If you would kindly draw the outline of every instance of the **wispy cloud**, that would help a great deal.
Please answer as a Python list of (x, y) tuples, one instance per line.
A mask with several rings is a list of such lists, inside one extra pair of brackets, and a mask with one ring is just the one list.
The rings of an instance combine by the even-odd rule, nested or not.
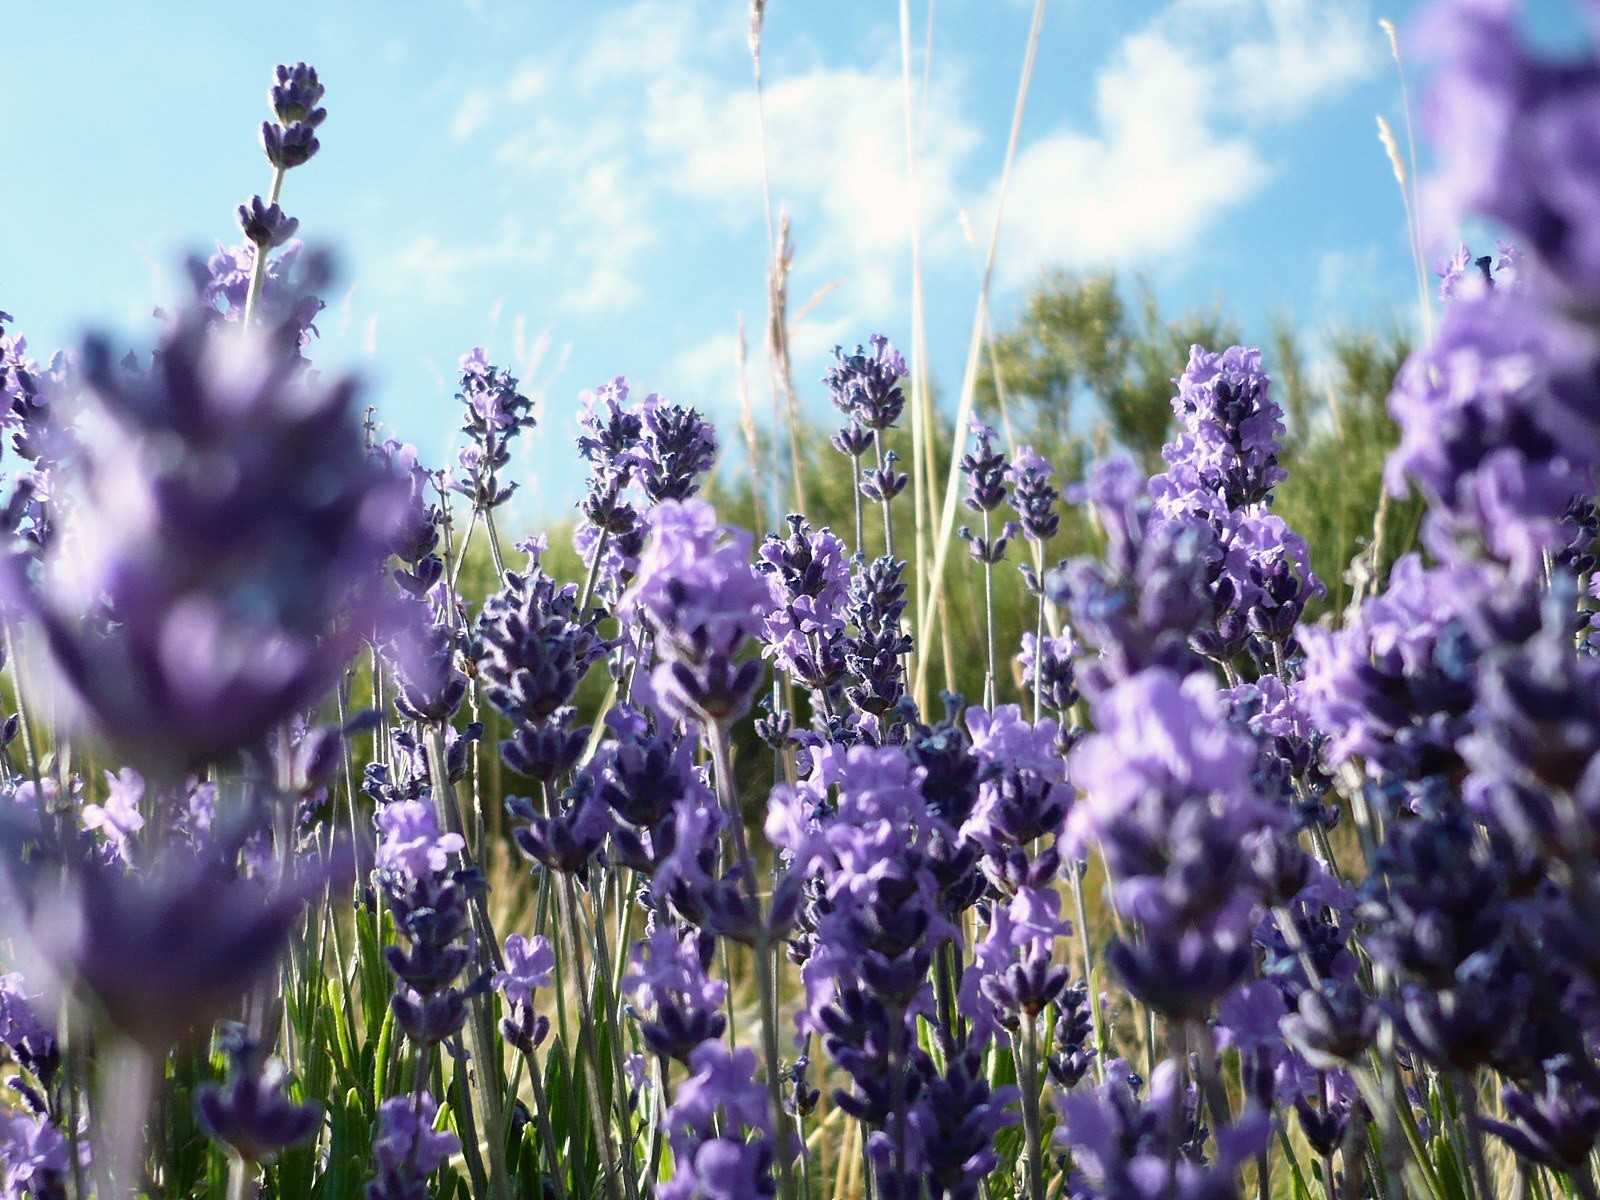
[(1095, 130), (1062, 125), (1028, 143), (1019, 156), (1008, 209), (1004, 279), (1015, 284), (1049, 262), (1119, 266), (1188, 251), (1227, 212), (1257, 195), (1271, 179), (1272, 167), (1260, 143), (1264, 131), (1293, 120), (1369, 75), (1382, 60), (1378, 33), (1364, 0), (1176, 0), (1144, 27), (1127, 36), (1095, 77)]

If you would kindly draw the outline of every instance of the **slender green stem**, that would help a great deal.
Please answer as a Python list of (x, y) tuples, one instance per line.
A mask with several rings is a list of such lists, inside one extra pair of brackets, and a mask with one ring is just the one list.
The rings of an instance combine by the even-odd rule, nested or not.
[(544, 1149), (548, 1171), (553, 1183), (557, 1200), (568, 1200), (565, 1171), (559, 1149), (549, 1117), (549, 1106), (536, 1057), (530, 1052), (526, 1056), (529, 1079), (535, 1102), (535, 1115)]
[[(611, 1131), (601, 1097), (604, 1076), (589, 992), (582, 984), (587, 974), (572, 894), (576, 887), (570, 874), (562, 874), (556, 894), (557, 919), (567, 944), (567, 952), (580, 1003), (580, 1023), (579, 1036), (589, 1078), (589, 1104), (596, 1142), (601, 1152), (608, 1194), (615, 1200), (621, 1196), (618, 1179), (622, 1175), (611, 1138)], [(630, 1183), (628, 1190), (631, 1197), (633, 1190)]]
[(1045, 1200), (1043, 1129), (1040, 1107), (1040, 1084), (1038, 1073), (1037, 1031), (1033, 1019), (1024, 1015), (1022, 1028), (1013, 1041), (1018, 1053), (1022, 1093), (1023, 1120), (1025, 1139), (1024, 1150), (1030, 1200)]
[(1088, 996), (1096, 1047), (1096, 1076), (1103, 1083), (1105, 1064), (1109, 1052), (1095, 972), (1083, 883), (1089, 866), (1086, 861), (1073, 865), (1068, 872), (1075, 906), (1076, 932)]
[[(729, 818), (739, 862), (752, 910), (760, 921), (760, 904), (756, 883), (754, 862), (745, 836), (743, 818), (734, 789), (730, 752), (725, 728), (717, 721), (706, 721), (705, 726), (712, 755), (714, 780), (719, 799)], [(781, 1126), (784, 1111), (778, 1047), (778, 1010), (773, 966), (767, 961), (777, 950), (766, 933), (764, 921), (754, 949), (756, 958), (755, 971), (760, 991), (761, 1019), (766, 1069), (775, 1125)], [(781, 1176), (782, 1194), (792, 1200), (797, 1194), (790, 1155), (780, 1146), (776, 1154)]]
[(258, 1195), (260, 1185), (258, 1168), (255, 1164), (239, 1157), (235, 1156), (230, 1159), (226, 1195), (228, 1200), (253, 1200)]

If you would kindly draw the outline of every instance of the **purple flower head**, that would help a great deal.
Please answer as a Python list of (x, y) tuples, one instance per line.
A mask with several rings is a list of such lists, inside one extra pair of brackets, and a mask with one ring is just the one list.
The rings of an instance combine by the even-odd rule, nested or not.
[(81, 995), (119, 1033), (161, 1053), (205, 1029), (274, 969), (278, 955), (306, 902), (350, 866), (346, 852), (272, 868), (277, 883), (231, 877), (215, 853), (197, 856), (174, 848), (134, 873), (91, 860), (75, 860), (29, 879), (26, 867), (10, 867), (11, 884), (18, 887), (14, 928), (48, 993)]
[(766, 577), (772, 607), (765, 620), (762, 635), (764, 654), (804, 685), (820, 691), (837, 682), (845, 673), (844, 640), (849, 575), (844, 544), (829, 529), (813, 532), (802, 517), (790, 515), (791, 534), (786, 540), (770, 533), (760, 551), (756, 569)]
[(767, 1088), (755, 1080), (755, 1052), (748, 1048), (732, 1050), (719, 1041), (710, 1041), (697, 1048), (689, 1057), (690, 1078), (681, 1084), (665, 1120), (670, 1135), (710, 1137), (718, 1124), (732, 1134), (740, 1130), (771, 1135), (773, 1122)]
[(277, 122), (264, 122), (261, 128), (262, 143), (270, 163), (281, 172), (305, 164), (321, 146), (314, 133), (328, 114), (320, 105), (325, 92), (315, 69), (302, 62), (291, 65), (282, 64), (276, 67), (274, 83), (269, 90), (269, 100)]
[(10, 1051), (18, 1066), (30, 1074), (41, 1087), (48, 1088), (53, 1084), (61, 1063), (60, 1045), (55, 1029), (40, 1017), (39, 1008), (43, 998), (32, 991), (20, 973), (13, 972), (0, 976), (0, 1042)]
[(1525, 1162), (1554, 1171), (1586, 1171), (1589, 1157), (1600, 1134), (1600, 1098), (1595, 1095), (1592, 1081), (1568, 1056), (1559, 1056), (1544, 1064), (1542, 1087), (1523, 1090), (1507, 1087), (1502, 1095), (1509, 1122), (1484, 1119), (1482, 1125), (1508, 1145)]
[(1083, 793), (1073, 813), (1069, 834), (1080, 850), (1096, 843), (1117, 882), (1113, 898), (1120, 912), (1141, 922), (1146, 936), (1136, 945), (1114, 941), (1107, 955), (1134, 993), (1163, 1012), (1200, 1015), (1237, 980), (1250, 961), (1250, 918), (1257, 896), (1257, 881), (1237, 849), (1246, 836), (1281, 819), (1253, 790), (1251, 741), (1228, 726), (1220, 695), (1206, 675), (1182, 680), (1168, 672), (1151, 669), (1096, 699), (1095, 730), (1072, 753), (1071, 772)]
[(1233, 345), (1219, 355), (1194, 345), (1172, 406), (1185, 427), (1176, 440), (1163, 448), (1163, 456), (1174, 472), (1151, 481), (1151, 489), (1166, 512), (1168, 503), (1183, 507), (1172, 493), (1197, 489), (1215, 498), (1224, 508), (1236, 510), (1267, 500), (1274, 486), (1287, 476), (1277, 462), (1283, 432), (1282, 410), (1270, 396), (1270, 379), (1261, 369), (1261, 352)]
[(280, 64), (275, 68), (274, 82), (269, 89), (269, 102), (280, 123), (287, 125), (299, 122), (308, 122), (316, 126), (325, 118), (318, 108), (326, 90), (321, 83), (315, 68), (303, 62), (292, 64)]
[(1493, 568), (1474, 563), (1425, 568), (1418, 557), (1410, 554), (1395, 563), (1386, 592), (1367, 601), (1351, 621), (1336, 632), (1307, 628), (1298, 635), (1305, 652), (1304, 678), (1295, 689), (1299, 700), (1318, 727), (1330, 737), (1325, 756), (1333, 766), (1360, 755), (1371, 773), (1420, 778), (1454, 766), (1459, 762), (1456, 746), (1473, 699), (1473, 676), (1482, 636), (1473, 631), (1482, 609), (1516, 592)]
[(981, 765), (979, 802), (961, 831), (993, 854), (1029, 845), (1042, 836), (1058, 834), (1064, 827), (1075, 795), (1058, 748), (1059, 729), (1055, 721), (1047, 718), (1031, 724), (1024, 719), (1019, 705), (1003, 705), (991, 712), (976, 707), (967, 709), (966, 718), (972, 738), (973, 752)]
[(1027, 445), (1018, 448), (1010, 465), (1006, 468), (1005, 477), (1012, 485), (1011, 503), (1017, 513), (1024, 536), (1035, 542), (1044, 542), (1055, 536), (1060, 524), (1060, 517), (1056, 509), (1061, 494), (1050, 481), (1055, 472), (1053, 466)]
[(478, 665), (485, 698), (510, 721), (513, 736), (502, 745), (502, 756), (512, 768), (537, 778), (548, 778), (572, 765), (567, 747), (584, 742), (589, 729), (573, 727), (573, 704), (580, 682), (610, 645), (598, 632), (598, 613), (580, 613), (577, 609), (578, 591), (575, 585), (559, 585), (535, 564), (527, 573), (505, 572), (502, 589), (486, 601), (478, 621)]
[(338, 676), (379, 612), (378, 574), (400, 516), (400, 498), (388, 474), (368, 456), (353, 405), (355, 384), (310, 380), (276, 342), (232, 330), (214, 333), (190, 318), (168, 335), (148, 372), (116, 364), (104, 340), (86, 346), (86, 389), (97, 407), (84, 446), (67, 536), (45, 560), (40, 586), (29, 599), (77, 715), (133, 762), (167, 771), (216, 760), (259, 742), (267, 731), (314, 703)]
[(650, 512), (650, 536), (641, 555), (637, 575), (616, 609), (623, 623), (640, 623), (650, 631), (665, 661), (654, 670), (653, 679), (658, 697), (678, 715), (730, 719), (745, 712), (761, 675), (758, 663), (734, 661), (746, 638), (759, 630), (771, 606), (767, 585), (750, 565), (750, 534), (718, 525), (714, 510), (701, 500), (665, 501)]
[(721, 1037), (727, 1026), (723, 1010), (729, 986), (724, 981), (708, 978), (706, 956), (712, 944), (709, 938), (683, 938), (669, 926), (661, 926), (634, 947), (633, 970), (623, 978), (622, 989), (633, 997), (642, 1038), (652, 1054), (688, 1063), (693, 1053), (701, 1044)]
[(0, 1191), (8, 1199), (52, 1200), (68, 1195), (72, 1173), (70, 1144), (45, 1113), (20, 1114), (0, 1114)]
[(246, 239), (258, 248), (258, 253), (279, 247), (292, 238), (298, 229), (299, 221), (286, 215), (277, 203), (265, 204), (259, 196), (253, 196), (250, 201), (237, 207), (237, 218)]
[(526, 938), (517, 933), (506, 937), (503, 948), (505, 966), (493, 974), (489, 983), (502, 997), (508, 1011), (501, 1019), (500, 1028), (506, 1042), (530, 1055), (548, 1034), (550, 1020), (534, 1011), (533, 996), (536, 989), (549, 986), (555, 963), (553, 951), (545, 937)]
[(1071, 935), (1071, 924), (1061, 918), (1061, 896), (1053, 890), (1044, 888), (1021, 888), (1006, 904), (995, 904), (988, 934), (975, 950), (973, 962), (962, 978), (960, 998), (962, 1007), (980, 1036), (1005, 1029), (1015, 1031), (1024, 1017), (1031, 1022), (1061, 994), (1069, 982), (1067, 969), (1053, 962), (1057, 940)]
[(647, 501), (652, 505), (667, 501), (686, 501), (700, 490), (702, 476), (714, 465), (717, 448), (715, 428), (694, 409), (671, 404), (652, 394), (643, 404), (643, 431), (637, 459), (639, 480)]
[(1044, 582), (1045, 595), (1067, 610), (1075, 634), (1099, 657), (1081, 667), (1078, 684), (1091, 697), (1151, 666), (1182, 673), (1195, 669), (1200, 661), (1189, 644), (1212, 610), (1208, 585), (1218, 553), (1215, 532), (1199, 520), (1168, 520), (1155, 517), (1143, 477), (1129, 461), (1115, 457), (1098, 465), (1077, 495), (1089, 504), (1107, 538), (1104, 560), (1079, 556), (1048, 574)]
[(1017, 660), (1022, 672), (1024, 687), (1031, 692), (1037, 687), (1041, 699), (1045, 706), (1059, 715), (1065, 713), (1078, 699), (1074, 661), (1079, 653), (1079, 647), (1069, 631), (1064, 630), (1058, 635), (1039, 639), (1031, 630), (1022, 633), (1021, 650)]
[(128, 767), (114, 774), (106, 772), (106, 796), (104, 804), (87, 804), (81, 810), (83, 828), (101, 833), (124, 861), (128, 858), (127, 851), (131, 840), (146, 823), (138, 808), (145, 792), (144, 780)]
[(634, 583), (618, 605), (618, 617), (625, 622), (641, 621), (652, 631), (663, 654), (697, 663), (711, 656), (736, 654), (746, 637), (756, 634), (770, 605), (767, 586), (750, 565), (750, 534), (718, 524), (715, 509), (701, 500), (662, 503), (650, 514), (650, 532)]
[(983, 1042), (974, 1038), (961, 1052), (948, 1054), (944, 1073), (928, 1080), (908, 1118), (909, 1129), (919, 1143), (924, 1177), (933, 1200), (978, 1200), (984, 1183), (1000, 1162), (993, 1145), (998, 1132), (1014, 1126), (1021, 1120), (1014, 1107), (1020, 1095), (1014, 1086), (991, 1090), (983, 1065)]
[(542, 813), (528, 799), (509, 796), (505, 805), (512, 816), (522, 822), (513, 832), (514, 841), (523, 853), (548, 869), (568, 873), (583, 873), (614, 827), (615, 820), (609, 807), (601, 797), (598, 782), (592, 773), (580, 772), (548, 816)]
[(1600, 109), (1600, 61), (1593, 38), (1574, 56), (1542, 56), (1527, 44), (1513, 0), (1452, 0), (1434, 7), (1422, 29), (1422, 42), (1438, 67), (1424, 107), (1423, 123), (1442, 166), (1427, 198), (1437, 227), (1447, 228), (1468, 212), (1488, 217), (1513, 231), (1545, 271), (1579, 306), (1591, 307), (1600, 291), (1600, 240), (1593, 234), (1600, 201), (1595, 115)]
[(297, 1104), (287, 1094), (287, 1073), (281, 1061), (265, 1057), (259, 1045), (237, 1028), (224, 1036), (232, 1063), (231, 1075), (224, 1084), (206, 1083), (196, 1091), (194, 1100), (197, 1123), (208, 1136), (248, 1163), (268, 1162), (284, 1150), (310, 1139), (322, 1124), (323, 1110), (317, 1103)]
[(1004, 455), (994, 448), (995, 431), (974, 418), (972, 423), (973, 449), (962, 456), (960, 468), (968, 489), (962, 503), (974, 512), (989, 513), (1000, 507), (1006, 500), (1006, 479), (1008, 470)]
[[(309, 249), (299, 241), (291, 241), (266, 262), (257, 309), (266, 324), (280, 326), (280, 338), (293, 341), (293, 357), (299, 358), (300, 352), (319, 332), (314, 322), (326, 305), (318, 296), (332, 281), (332, 262), (326, 253)], [(253, 276), (256, 254), (266, 252), (249, 242), (236, 246), (218, 245), (216, 253), (204, 262), (192, 258), (187, 265), (200, 316), (213, 324), (241, 325)]]
[(366, 1200), (409, 1200), (426, 1192), (426, 1180), (449, 1158), (460, 1151), (461, 1143), (453, 1133), (433, 1129), (439, 1107), (429, 1092), (422, 1091), (413, 1096), (398, 1096), (381, 1102), (378, 1112), (378, 1127), (373, 1144), (374, 1179), (367, 1186)]
[(1458, 545), (1480, 545), (1495, 557), (1526, 570), (1542, 565), (1543, 555), (1561, 548), (1570, 537), (1564, 521), (1575, 497), (1594, 493), (1593, 471), (1600, 456), (1600, 427), (1589, 404), (1600, 354), (1591, 335), (1538, 308), (1528, 297), (1499, 288), (1449, 305), (1435, 342), (1412, 356), (1398, 377), (1388, 407), (1401, 430), (1401, 440), (1386, 464), (1384, 481), (1392, 494), (1402, 495), (1413, 482), (1431, 503), (1424, 535), (1434, 553), (1452, 557)]
[(553, 951), (548, 941), (540, 935), (529, 939), (513, 933), (506, 938), (503, 947), (505, 967), (494, 974), (490, 985), (510, 1003), (527, 1005), (532, 1003), (533, 994), (536, 989), (549, 986), (555, 963)]
[(909, 375), (905, 360), (889, 343), (882, 334), (870, 337), (871, 352), (860, 346), (850, 355), (837, 346), (834, 352), (836, 361), (824, 378), (835, 407), (864, 429), (881, 432), (894, 425), (903, 410), (905, 397), (898, 383)]
[(533, 401), (518, 391), (518, 380), (488, 361), (482, 347), (476, 347), (461, 359), (461, 377), (457, 398), (463, 407), (462, 431), (467, 440), (459, 456), (455, 490), (468, 497), (476, 508), (487, 510), (503, 505), (516, 490), (516, 483), (502, 485), (500, 475), (510, 463), (510, 443), (521, 432), (534, 427)]
[(905, 673), (902, 657), (912, 649), (911, 638), (902, 630), (901, 619), (907, 606), (904, 563), (888, 555), (868, 562), (858, 560), (850, 580), (848, 614), (857, 631), (845, 639), (846, 669), (854, 681), (845, 691), (849, 702), (863, 712), (883, 716), (895, 710), (906, 694)]
[(1069, 1185), (1072, 1196), (1162, 1198), (1169, 1200), (1226, 1200), (1237, 1195), (1236, 1173), (1246, 1161), (1265, 1150), (1272, 1122), (1259, 1109), (1247, 1109), (1234, 1126), (1214, 1133), (1215, 1155), (1209, 1158), (1204, 1152), (1205, 1130), (1199, 1125), (1198, 1100), (1193, 1086), (1183, 1086), (1178, 1064), (1168, 1059), (1156, 1068), (1146, 1097), (1139, 1097), (1140, 1082), (1122, 1059), (1106, 1064), (1106, 1082), (1092, 1092), (1074, 1091), (1059, 1098), (1060, 1122), (1055, 1135), (1058, 1146), (1072, 1151), (1073, 1169)]
[(619, 377), (579, 396), (579, 435), (577, 446), (582, 457), (597, 468), (607, 468), (628, 475), (638, 461), (639, 444), (644, 431), (643, 404), (629, 404), (630, 385), (626, 377)]

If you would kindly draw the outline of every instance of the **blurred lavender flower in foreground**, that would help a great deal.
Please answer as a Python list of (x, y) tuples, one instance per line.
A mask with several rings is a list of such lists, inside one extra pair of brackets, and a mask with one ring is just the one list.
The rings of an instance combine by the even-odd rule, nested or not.
[(94, 408), (85, 416), (79, 482), (59, 549), (48, 556), (27, 600), (80, 717), (130, 761), (167, 777), (257, 744), (269, 730), (316, 701), (328, 688), (380, 615), (379, 571), (400, 516), (401, 497), (392, 476), (369, 458), (354, 409), (355, 383), (347, 379), (329, 383), (305, 377), (279, 337), (211, 331), (202, 319), (184, 318), (159, 348), (148, 371), (116, 362), (102, 338), (86, 344), (84, 377)]

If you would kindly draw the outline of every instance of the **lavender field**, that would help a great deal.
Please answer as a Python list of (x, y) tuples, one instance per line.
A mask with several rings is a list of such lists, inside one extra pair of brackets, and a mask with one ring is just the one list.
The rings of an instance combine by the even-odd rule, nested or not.
[[(716, 421), (622, 377), (545, 403), (481, 347), (459, 355), (456, 454), (440, 461), (391, 434), (384, 397), (319, 341), (341, 281), (335, 242), (297, 204), (297, 188), (339, 153), (341, 84), (306, 63), (263, 64), (265, 191), (238, 206), (235, 244), (187, 260), (185, 302), (56, 351), (27, 341), (27, 312), (0, 313), (0, 620), (5, 678), (0, 693), (0, 1194), (8, 1199), (563, 1200), (1599, 1200), (1600, 1059), (1600, 2), (1571, 0), (1587, 39), (1558, 47), (1529, 33), (1516, 0), (1438, 0), (1382, 38), (1406, 119), (1373, 140), (1417, 291), (1395, 298), (1408, 325), (1343, 331), (1317, 353), (1289, 326), (1255, 349), (1220, 308), (1174, 316), (1109, 272), (1044, 274), (1016, 313), (991, 311), (1001, 206), (971, 240), (978, 258), (959, 381), (932, 372), (919, 256), (905, 329), (860, 328), (814, 382), (791, 359), (790, 234), (768, 206), (767, 310), (747, 352), (764, 385)], [(582, 481), (580, 501), (537, 528), (519, 515), (534, 432)], [(1045, 5), (1038, 1), (1019, 79), (1002, 198), (1028, 97)], [(766, 4), (756, 0), (744, 21), (759, 90)], [(907, 105), (913, 104), (911, 5), (901, 5)]]

